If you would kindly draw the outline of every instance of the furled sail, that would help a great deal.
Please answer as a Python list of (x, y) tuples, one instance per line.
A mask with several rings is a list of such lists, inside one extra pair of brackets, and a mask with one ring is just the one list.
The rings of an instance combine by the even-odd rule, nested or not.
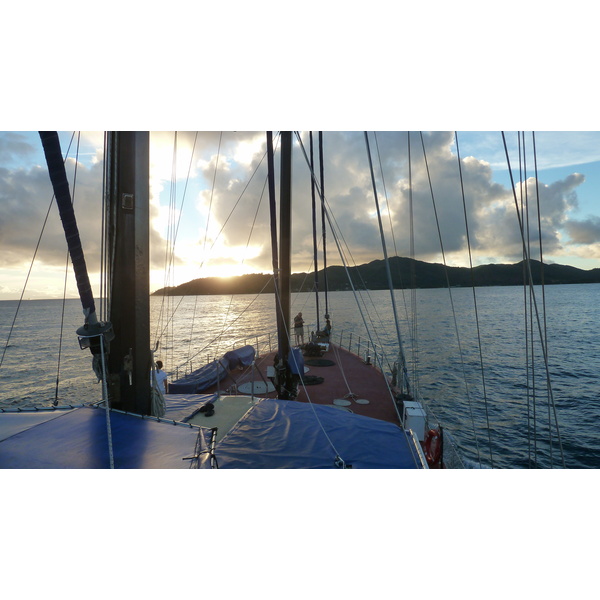
[(86, 323), (93, 325), (97, 322), (94, 300), (87, 270), (82, 246), (76, 221), (59, 139), (57, 132), (39, 132), (45, 155), (52, 185), (64, 230), (69, 252), (73, 266)]

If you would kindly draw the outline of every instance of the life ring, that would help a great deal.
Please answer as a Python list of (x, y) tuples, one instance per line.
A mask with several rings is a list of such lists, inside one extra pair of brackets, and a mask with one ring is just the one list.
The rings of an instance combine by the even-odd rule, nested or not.
[(426, 438), (423, 445), (426, 459), (430, 468), (439, 468), (441, 465), (443, 442), (443, 435), (441, 429), (430, 429), (427, 433)]

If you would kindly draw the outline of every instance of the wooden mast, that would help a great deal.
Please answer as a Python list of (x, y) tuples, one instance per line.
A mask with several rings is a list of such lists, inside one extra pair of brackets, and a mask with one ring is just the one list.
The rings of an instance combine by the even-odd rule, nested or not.
[[(278, 249), (274, 246), (274, 252), (278, 252), (278, 261), (274, 255), (274, 265), (276, 289), (276, 309), (278, 333), (278, 350), (279, 360), (276, 366), (277, 371), (275, 380), (279, 398), (288, 399), (292, 388), (289, 364), (290, 345), (291, 265), (291, 174), (292, 168), (291, 157), (292, 139), (291, 132), (281, 132), (280, 196), (279, 209), (279, 245)], [(273, 182), (272, 143), (268, 139), (268, 145), (270, 153), (269, 166), (271, 176), (269, 181)], [(272, 233), (275, 231), (274, 211), (272, 208)], [(274, 186), (270, 185), (271, 198)]]
[(111, 407), (140, 414), (151, 414), (150, 372), (151, 368), (149, 300), (149, 132), (110, 132), (107, 145), (108, 153), (107, 160), (107, 245), (110, 283), (109, 302), (109, 317), (116, 337), (111, 343), (109, 362)]

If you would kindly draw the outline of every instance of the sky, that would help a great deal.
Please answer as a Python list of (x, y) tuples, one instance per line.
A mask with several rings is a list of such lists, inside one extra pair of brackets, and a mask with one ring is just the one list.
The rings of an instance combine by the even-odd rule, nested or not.
[[(250, 231), (264, 186), (264, 129), (325, 130), (325, 193), (357, 265), (381, 256), (363, 130), (368, 129), (390, 254), (409, 254), (406, 130), (423, 132), (448, 264), (468, 265), (462, 195), (457, 174), (457, 129), (473, 264), (518, 261), (522, 246), (514, 227), (516, 218), (500, 130), (505, 130), (517, 186), (519, 166), (515, 130), (535, 131), (542, 211), (544, 260), (590, 269), (600, 266), (600, 115), (588, 58), (596, 55), (593, 19), (580, 19), (577, 0), (566, 14), (540, 13), (533, 4), (507, 1), (499, 11), (464, 20), (460, 15), (472, 8), (469, 2), (428, 6), (372, 2), (367, 11), (334, 2), (325, 5), (308, 0), (290, 22), (271, 2), (232, 3), (203, 7), (201, 18), (184, 18), (193, 3), (176, 0), (165, 10), (144, 10), (108, 0), (101, 11), (88, 12), (68, 1), (54, 24), (53, 39), (65, 39), (64, 59), (47, 50), (49, 8), (31, 23), (26, 5), (11, 6), (7, 19), (13, 24), (0, 39), (0, 49), (13, 58), (3, 66), (4, 89), (0, 127), (0, 299), (19, 299), (52, 195), (36, 130), (59, 129), (65, 156), (74, 131), (83, 131), (74, 137), (67, 161), (71, 181), (78, 161), (74, 201), (94, 291), (98, 295), (99, 231), (103, 137), (99, 130), (151, 130), (152, 134), (152, 289), (205, 276), (269, 270), (270, 260), (264, 196), (251, 236)], [(24, 298), (62, 297), (67, 253), (55, 208), (49, 218)], [(415, 132), (411, 140), (415, 258), (439, 262), (441, 256), (420, 140)], [(308, 173), (301, 151), (294, 146), (294, 271), (312, 270)], [(165, 238), (178, 226), (174, 272), (164, 277)], [(526, 136), (527, 178), (534, 177), (530, 132)], [(23, 45), (21, 23), (27, 23), (27, 53), (12, 52)], [(514, 27), (524, 33), (513, 43), (505, 43)], [(340, 263), (329, 239), (329, 264)], [(110, 28), (123, 43), (105, 43)], [(239, 207), (216, 238), (236, 201)], [(533, 31), (513, 19), (516, 13), (521, 23), (537, 23)], [(66, 295), (76, 293), (71, 274)], [(242, 197), (244, 186), (256, 168), (256, 173)], [(281, 36), (282, 21), (291, 29)], [(560, 44), (550, 32), (560, 32)]]
[[(201, 277), (271, 271), (272, 266), (266, 183), (266, 132), (151, 132), (151, 290)], [(410, 199), (412, 195), (414, 258), (431, 262), (443, 261), (434, 213), (438, 217), (447, 264), (460, 266), (519, 261), (523, 253), (502, 132), (474, 131), (422, 132), (410, 132), (410, 187), (408, 178), (408, 132), (378, 131), (367, 134), (389, 255), (410, 256)], [(519, 203), (521, 198), (520, 169), (526, 182), (533, 256), (538, 258), (536, 197), (539, 191), (544, 261), (590, 269), (600, 267), (600, 132), (504, 132)], [(37, 132), (0, 132), (0, 299), (19, 299), (46, 215), (48, 219), (25, 292), (24, 298), (62, 298), (67, 260), (66, 245), (55, 205), (49, 210), (52, 193)], [(361, 264), (383, 257), (364, 131), (323, 132), (325, 195), (348, 264)], [(99, 288), (100, 235), (103, 159), (103, 132), (59, 132), (88, 268), (96, 296)], [(313, 271), (313, 254), (310, 176), (304, 152), (309, 153), (309, 132), (301, 132), (293, 147), (293, 206), (292, 271)], [(328, 264), (342, 264), (333, 235), (328, 231)], [(76, 297), (74, 278), (67, 273), (67, 297)], [(172, 248), (175, 239), (173, 268), (165, 268), (167, 247)], [(314, 156), (318, 165), (318, 135), (313, 132)], [(461, 157), (462, 187), (459, 175), (457, 151)], [(471, 253), (469, 258), (465, 209)], [(519, 162), (519, 139), (523, 159)], [(535, 185), (536, 164), (539, 184)]]

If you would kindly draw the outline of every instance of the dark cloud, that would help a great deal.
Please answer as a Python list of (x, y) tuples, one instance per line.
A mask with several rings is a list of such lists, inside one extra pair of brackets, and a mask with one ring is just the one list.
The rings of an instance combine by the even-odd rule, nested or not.
[(577, 244), (595, 244), (600, 242), (600, 217), (592, 216), (586, 219), (578, 221), (572, 220), (565, 223), (565, 229), (571, 240), (573, 242)]

